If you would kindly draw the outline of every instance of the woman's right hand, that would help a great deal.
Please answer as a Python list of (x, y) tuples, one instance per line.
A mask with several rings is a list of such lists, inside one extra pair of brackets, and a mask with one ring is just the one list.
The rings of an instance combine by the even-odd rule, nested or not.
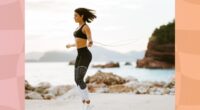
[(67, 43), (66, 48), (70, 48), (71, 46), (72, 45), (68, 44)]

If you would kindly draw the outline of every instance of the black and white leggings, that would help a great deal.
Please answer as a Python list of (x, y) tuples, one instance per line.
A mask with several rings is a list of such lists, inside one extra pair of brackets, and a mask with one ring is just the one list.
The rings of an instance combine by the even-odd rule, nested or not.
[(85, 89), (86, 87), (86, 83), (84, 81), (84, 77), (87, 71), (89, 65), (92, 59), (92, 55), (88, 48), (86, 47), (82, 47), (84, 48), (79, 48), (77, 49), (78, 53), (77, 58), (76, 56), (75, 67), (75, 81), (78, 87), (79, 85), (81, 89)]

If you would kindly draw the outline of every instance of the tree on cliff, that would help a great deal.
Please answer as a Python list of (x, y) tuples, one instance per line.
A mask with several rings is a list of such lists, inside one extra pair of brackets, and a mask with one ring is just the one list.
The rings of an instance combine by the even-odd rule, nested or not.
[(170, 43), (174, 44), (175, 42), (175, 20), (172, 21), (174, 22), (170, 22), (166, 25), (162, 25), (158, 28), (156, 28), (152, 34), (151, 38), (150, 36), (150, 41), (154, 41), (158, 44), (165, 44)]

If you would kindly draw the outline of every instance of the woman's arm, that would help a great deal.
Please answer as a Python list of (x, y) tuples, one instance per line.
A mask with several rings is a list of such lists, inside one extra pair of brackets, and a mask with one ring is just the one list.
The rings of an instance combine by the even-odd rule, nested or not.
[(88, 45), (90, 48), (93, 44), (92, 37), (91, 36), (91, 32), (89, 26), (85, 25), (87, 26), (84, 26), (83, 31), (83, 33), (84, 31), (88, 39)]
[(71, 44), (71, 47), (75, 47), (77, 45), (75, 44)]
[(68, 44), (67, 43), (66, 48), (75, 47), (77, 45), (75, 44)]

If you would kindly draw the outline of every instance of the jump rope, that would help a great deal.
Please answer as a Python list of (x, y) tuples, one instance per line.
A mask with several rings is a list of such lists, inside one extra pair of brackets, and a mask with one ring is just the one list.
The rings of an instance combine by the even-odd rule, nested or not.
[(132, 44), (134, 44), (134, 42), (137, 42), (141, 39), (137, 38), (139, 39), (129, 39), (118, 41), (112, 42), (108, 44), (107, 43), (103, 43), (96, 41), (92, 41), (95, 43), (93, 45), (99, 46), (100, 44), (100, 46), (111, 47), (124, 46)]

